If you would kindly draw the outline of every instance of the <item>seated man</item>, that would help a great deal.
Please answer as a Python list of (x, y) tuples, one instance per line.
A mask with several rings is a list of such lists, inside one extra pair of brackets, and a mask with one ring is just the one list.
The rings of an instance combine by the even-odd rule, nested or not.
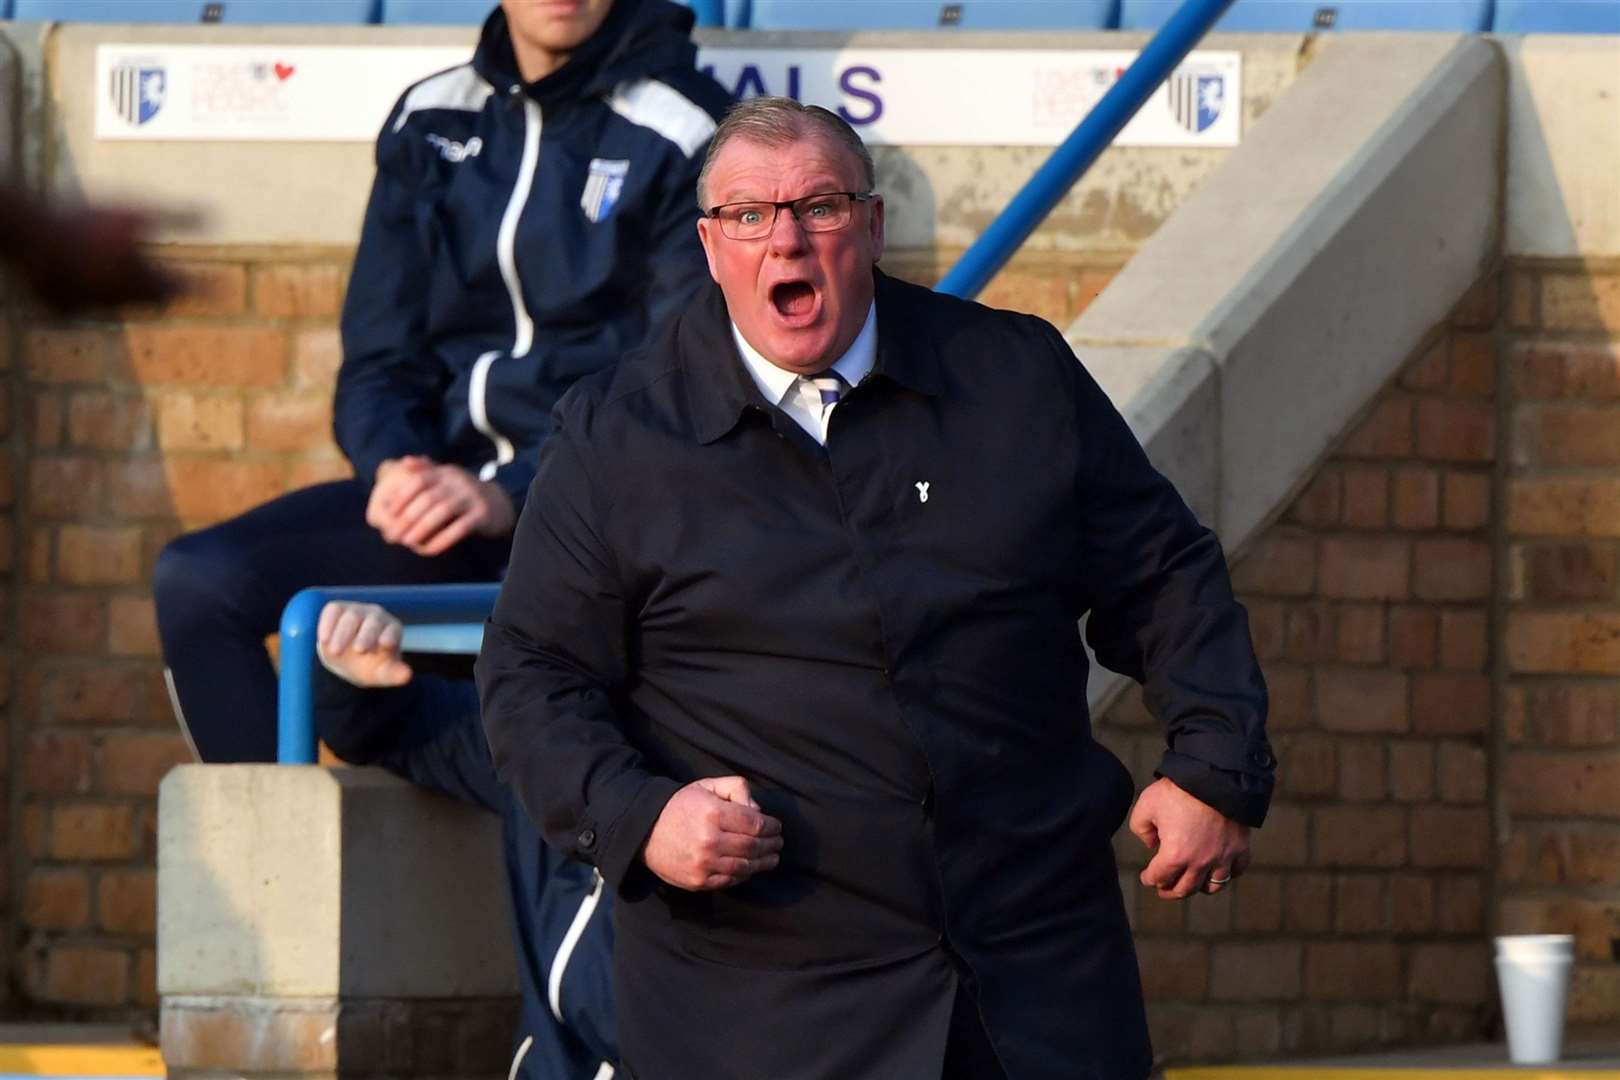
[(317, 631), (317, 651), (325, 670), (316, 673), (316, 720), (321, 738), (342, 757), (358, 764), (375, 763), (432, 791), (485, 808), (502, 818), (504, 855), (513, 914), (523, 1010), (514, 1076), (561, 1080), (608, 1080), (618, 1058), (612, 979), (613, 936), (609, 900), (594, 869), (561, 856), (543, 842), (508, 788), (496, 778), (480, 723), (476, 693), (469, 681), (415, 673), (401, 656), (401, 623), (378, 605), (334, 601), (323, 607)]
[(727, 100), (722, 88), (696, 71), (690, 10), (665, 0), (504, 0), (488, 19), (472, 61), (423, 80), (404, 92), (378, 139), (376, 174), (342, 318), (344, 358), (337, 382), (333, 428), (356, 476), (296, 491), (223, 523), (179, 538), (162, 553), (153, 578), (159, 630), (178, 713), (199, 757), (208, 762), (271, 761), (275, 753), (276, 679), (263, 643), (292, 595), (306, 586), (492, 581), (500, 575), (553, 403), (578, 376), (610, 365), (687, 299), (704, 274), (690, 197), (704, 146)]
[[(494, 580), (500, 575), (554, 401), (581, 375), (609, 366), (685, 302), (704, 274), (690, 198), (705, 144), (728, 100), (724, 90), (696, 72), (691, 10), (665, 0), (503, 0), (485, 24), (472, 61), (421, 81), (404, 92), (378, 139), (376, 175), (342, 319), (344, 354), (334, 406), (336, 441), (353, 464), (356, 478), (302, 489), (169, 545), (153, 577), (160, 634), (177, 712), (199, 758), (210, 762), (271, 761), (276, 745), (276, 680), (263, 644), (291, 596), (303, 587)], [(605, 918), (592, 919), (601, 889), (590, 869), (574, 862), (561, 869), (491, 773), (470, 684), (419, 676), (408, 689), (361, 692), (329, 676), (316, 687), (321, 733), (339, 754), (357, 762), (377, 761), (415, 782), (501, 813), (526, 1001), (514, 1077), (588, 1080), (611, 1075), (614, 1050)]]

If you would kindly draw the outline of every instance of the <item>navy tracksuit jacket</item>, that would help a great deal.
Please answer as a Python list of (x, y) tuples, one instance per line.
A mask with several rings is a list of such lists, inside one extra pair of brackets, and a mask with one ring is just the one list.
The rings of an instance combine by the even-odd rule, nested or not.
[(729, 100), (717, 83), (695, 71), (690, 10), (664, 0), (616, 0), (603, 26), (561, 69), (527, 86), (517, 73), (504, 15), (497, 9), (488, 21), (472, 61), (416, 83), (401, 97), (377, 141), (377, 171), (342, 319), (344, 359), (337, 382), (334, 423), (337, 441), (360, 477), (371, 477), (380, 461), (411, 453), (459, 464), (498, 482), (520, 507), (557, 398), (578, 378), (612, 364), (682, 306), (707, 276), (696, 230), (696, 179), (707, 142)]
[[(413, 453), (461, 465), (500, 484), (521, 509), (556, 399), (577, 379), (614, 363), (685, 303), (707, 276), (696, 229), (696, 181), (705, 147), (729, 100), (718, 84), (696, 72), (690, 10), (664, 0), (616, 0), (603, 26), (555, 73), (528, 85), (519, 77), (504, 14), (497, 8), (486, 23), (472, 61), (430, 77), (405, 91), (377, 139), (377, 171), (342, 319), (344, 358), (338, 377), (334, 423), (338, 443), (363, 479), (387, 459)], [(427, 787), (502, 814), (523, 981), (524, 1013), (516, 1075), (534, 1080), (607, 1080), (617, 1053), (611, 978), (612, 933), (607, 898), (593, 869), (548, 850), (491, 768), (470, 683), (420, 676), (404, 689), (357, 697), (332, 678), (321, 686), (321, 736), (349, 761), (376, 761)]]

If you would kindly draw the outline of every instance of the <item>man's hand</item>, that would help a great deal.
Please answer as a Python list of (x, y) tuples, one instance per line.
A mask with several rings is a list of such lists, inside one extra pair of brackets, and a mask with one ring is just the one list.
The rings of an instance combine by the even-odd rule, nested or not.
[(351, 601), (331, 601), (324, 606), (319, 617), (317, 631), (317, 653), (323, 665), (335, 675), (356, 686), (372, 688), (404, 685), (412, 678), (412, 669), (399, 657), (403, 627), (398, 619), (378, 605)]
[(497, 484), (480, 481), (461, 466), (434, 463), (430, 458), (412, 455), (383, 462), (377, 470), (375, 483), (367, 506), (366, 519), (390, 543), (400, 544), (427, 558), (443, 553), (473, 533), (494, 537), (508, 535), (515, 523), (515, 512), (509, 497)]
[(200, 220), (196, 214), (153, 211), (131, 207), (92, 205), (64, 207), (42, 204), (16, 187), (0, 187), (0, 228), (6, 261), (14, 263), (37, 297), (55, 314), (64, 315), (126, 303), (155, 303), (168, 300), (185, 289), (184, 281), (145, 253), (148, 232), (156, 228), (193, 229)]
[(1139, 877), (1144, 885), (1156, 888), (1160, 898), (1182, 899), (1200, 890), (1213, 895), (1244, 872), (1250, 862), (1248, 827), (1229, 819), (1177, 786), (1167, 778), (1160, 779), (1143, 790), (1130, 816), (1129, 829), (1149, 848), (1157, 852)]
[(680, 789), (664, 807), (644, 847), (642, 857), (649, 869), (665, 883), (691, 891), (717, 890), (740, 884), (754, 875), (775, 868), (783, 845), (780, 821), (763, 813), (750, 795), (746, 780), (737, 776), (700, 779)]

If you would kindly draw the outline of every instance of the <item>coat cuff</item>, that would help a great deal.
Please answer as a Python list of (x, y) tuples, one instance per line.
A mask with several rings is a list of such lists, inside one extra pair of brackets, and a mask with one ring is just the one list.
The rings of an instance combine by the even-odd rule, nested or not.
[(644, 783), (624, 810), (612, 821), (600, 827), (588, 817), (581, 821), (575, 840), (575, 855), (595, 864), (609, 886), (618, 891), (627, 877), (640, 863), (641, 852), (652, 829), (666, 804), (683, 785), (676, 780), (664, 777), (652, 777)]
[(1266, 816), (1274, 786), (1274, 776), (1271, 770), (1241, 771), (1220, 768), (1209, 762), (1172, 749), (1165, 754), (1155, 775), (1168, 778), (1185, 791), (1230, 819), (1251, 827), (1261, 827)]

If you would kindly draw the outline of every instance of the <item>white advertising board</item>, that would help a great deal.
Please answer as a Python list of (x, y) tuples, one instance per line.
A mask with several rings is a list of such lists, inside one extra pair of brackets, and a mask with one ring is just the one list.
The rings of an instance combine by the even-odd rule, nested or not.
[[(1129, 51), (1016, 49), (777, 49), (717, 48), (702, 50), (698, 62), (736, 95), (785, 94), (838, 111), (872, 145), (1055, 145), (1062, 141), (1136, 57)], [(415, 80), (466, 60), (465, 47), (345, 46), (109, 45), (97, 48), (95, 136), (107, 140), (372, 141), (402, 90)], [(1188, 57), (1114, 141), (1120, 146), (1234, 146), (1241, 136), (1241, 56), (1234, 52), (1195, 52)]]

